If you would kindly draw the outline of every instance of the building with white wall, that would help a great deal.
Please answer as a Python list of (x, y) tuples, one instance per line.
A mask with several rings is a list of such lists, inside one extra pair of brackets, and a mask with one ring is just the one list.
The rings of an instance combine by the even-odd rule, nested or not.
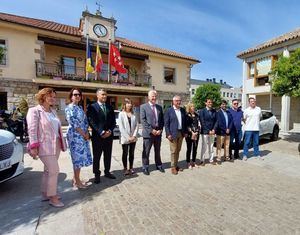
[(239, 53), (237, 57), (243, 60), (243, 95), (242, 102), (245, 107), (248, 103), (247, 99), (251, 96), (256, 97), (257, 105), (264, 109), (271, 110), (277, 117), (280, 121), (281, 125), (281, 129), (283, 132), (287, 132), (291, 129), (300, 129), (300, 98), (291, 98), (287, 96), (279, 97), (272, 94), (272, 87), (271, 78), (269, 75), (273, 65), (281, 54), (288, 57), (295, 49), (300, 48), (300, 29), (287, 33)]

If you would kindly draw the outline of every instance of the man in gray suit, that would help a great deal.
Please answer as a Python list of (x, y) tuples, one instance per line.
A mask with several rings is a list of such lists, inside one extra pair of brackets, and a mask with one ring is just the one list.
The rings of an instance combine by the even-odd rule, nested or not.
[(149, 159), (150, 151), (153, 144), (154, 146), (155, 160), (156, 168), (161, 172), (165, 172), (162, 166), (161, 158), (160, 153), (161, 141), (161, 137), (164, 124), (163, 111), (160, 105), (156, 104), (157, 92), (154, 90), (150, 90), (148, 93), (148, 102), (141, 105), (140, 109), (140, 113), (141, 123), (143, 128), (142, 132), (143, 140), (143, 151), (142, 156), (143, 168), (143, 172), (145, 175), (149, 175)]

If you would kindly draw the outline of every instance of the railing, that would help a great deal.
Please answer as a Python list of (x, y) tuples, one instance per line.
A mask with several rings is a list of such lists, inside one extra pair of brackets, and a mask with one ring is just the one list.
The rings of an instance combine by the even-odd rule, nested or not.
[(117, 85), (132, 86), (142, 86), (149, 87), (151, 84), (151, 76), (148, 74), (118, 74), (112, 73), (110, 81), (108, 81), (108, 69), (103, 69), (97, 76), (93, 73), (89, 73), (88, 78), (86, 80), (85, 68), (81, 67), (47, 63), (41, 62), (36, 62), (36, 77), (41, 78), (59, 80), (66, 80), (79, 81), (100, 83), (104, 83)]

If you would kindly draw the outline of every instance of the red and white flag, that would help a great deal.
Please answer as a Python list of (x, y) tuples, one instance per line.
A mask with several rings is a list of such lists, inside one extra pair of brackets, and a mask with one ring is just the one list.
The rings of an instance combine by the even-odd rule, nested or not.
[(111, 44), (110, 49), (110, 64), (115, 67), (116, 70), (120, 73), (127, 73), (127, 69), (124, 68), (124, 64), (122, 58), (121, 58), (119, 50), (115, 46)]

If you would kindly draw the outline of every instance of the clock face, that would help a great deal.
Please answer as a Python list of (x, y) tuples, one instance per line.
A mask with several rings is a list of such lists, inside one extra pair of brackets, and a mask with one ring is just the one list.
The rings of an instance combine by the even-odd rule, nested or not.
[(95, 24), (93, 28), (94, 33), (99, 37), (105, 37), (107, 34), (107, 29), (104, 25), (100, 24)]

